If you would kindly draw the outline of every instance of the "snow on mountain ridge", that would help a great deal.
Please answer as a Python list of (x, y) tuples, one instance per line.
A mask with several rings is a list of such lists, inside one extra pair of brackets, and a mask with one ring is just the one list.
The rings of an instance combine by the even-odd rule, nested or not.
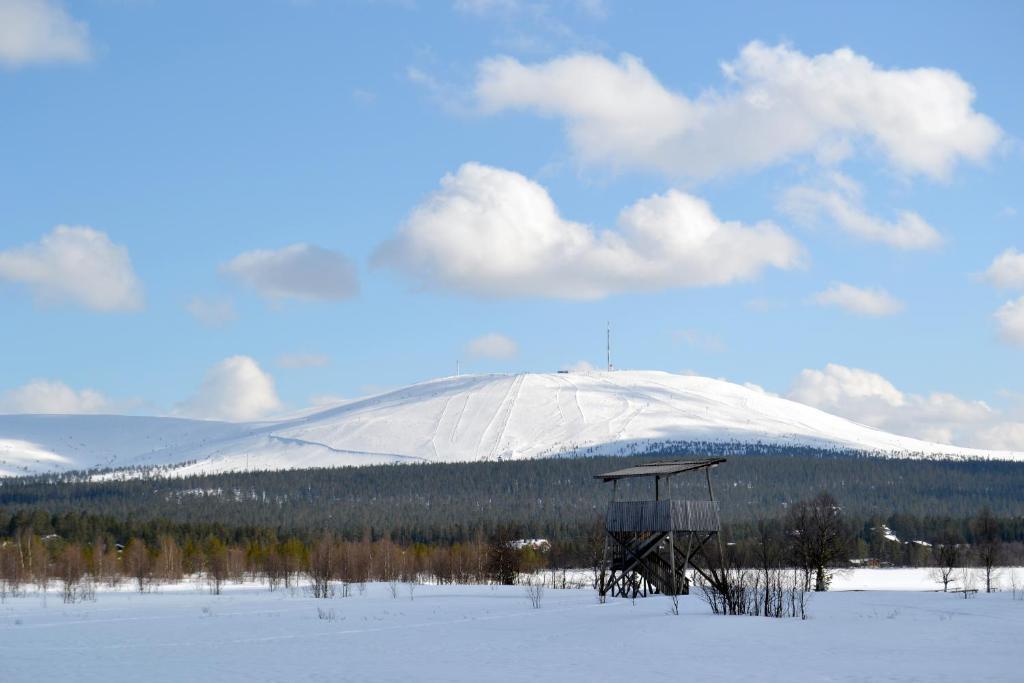
[(652, 371), (473, 375), (435, 379), (292, 418), (260, 423), (233, 423), (148, 417), (31, 415), (0, 416), (0, 473), (9, 475), (97, 467), (173, 466), (181, 474), (249, 469), (285, 469), (411, 461), (464, 461), (531, 458), (572, 452), (621, 453), (631, 445), (667, 441), (703, 441), (777, 444), (849, 449), (911, 457), (939, 456), (1024, 459), (1024, 454), (964, 448), (897, 436), (758, 390), (720, 380)]

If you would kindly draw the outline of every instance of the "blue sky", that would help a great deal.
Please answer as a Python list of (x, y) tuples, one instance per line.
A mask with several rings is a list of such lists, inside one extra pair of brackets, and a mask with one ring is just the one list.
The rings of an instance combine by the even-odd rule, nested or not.
[(347, 397), (455, 372), (538, 371), (604, 362), (604, 324), (612, 320), (616, 366), (697, 373), (754, 384), (884, 428), (969, 445), (1023, 448), (1024, 285), (1021, 126), (1024, 9), (1017, 3), (911, 3), (648, 3), (519, 1), (230, 3), (0, 0), (0, 310), (5, 324), (0, 359), (0, 408), (10, 412), (117, 411), (245, 419), (299, 408), (326, 396)]

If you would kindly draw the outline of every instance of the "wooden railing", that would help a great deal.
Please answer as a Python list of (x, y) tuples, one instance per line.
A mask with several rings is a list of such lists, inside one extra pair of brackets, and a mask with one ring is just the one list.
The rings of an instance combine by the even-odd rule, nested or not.
[(712, 501), (664, 500), (662, 501), (616, 501), (609, 503), (606, 515), (606, 527), (609, 532), (650, 532), (691, 531), (708, 532), (720, 530), (718, 502)]

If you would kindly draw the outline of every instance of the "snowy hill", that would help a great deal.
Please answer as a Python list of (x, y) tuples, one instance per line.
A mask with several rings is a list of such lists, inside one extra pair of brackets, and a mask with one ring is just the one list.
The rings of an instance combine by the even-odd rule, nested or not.
[(703, 441), (757, 443), (851, 449), (904, 457), (940, 456), (1024, 459), (1024, 454), (978, 450), (926, 442), (879, 431), (795, 402), (721, 380), (651, 371), (462, 376), (433, 380), (290, 419), (255, 423), (231, 423), (171, 418), (112, 416), (20, 415), (0, 416), (0, 474), (11, 475), (101, 467), (175, 466), (175, 472), (188, 473), (355, 465), (407, 461), (463, 461), (532, 458), (567, 453), (621, 453), (633, 445), (669, 441)]

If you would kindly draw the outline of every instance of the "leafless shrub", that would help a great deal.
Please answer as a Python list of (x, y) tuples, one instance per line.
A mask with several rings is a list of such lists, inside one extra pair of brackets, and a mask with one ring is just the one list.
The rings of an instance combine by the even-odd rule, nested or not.
[(539, 609), (543, 598), (544, 590), (544, 584), (543, 579), (535, 577), (530, 577), (523, 583), (525, 592), (531, 604), (534, 609)]
[(694, 580), (700, 595), (715, 614), (732, 615), (751, 615), (778, 618), (807, 618), (807, 607), (812, 581), (817, 582), (822, 577), (813, 564), (794, 568), (784, 567), (781, 546), (774, 545), (781, 538), (765, 534), (754, 549), (759, 566), (755, 569), (739, 566), (730, 552), (723, 555), (723, 550), (713, 549), (708, 555), (709, 562), (705, 572), (697, 573)]
[(964, 598), (967, 599), (976, 596), (977, 592), (977, 575), (974, 569), (970, 567), (963, 567), (959, 569), (960, 589), (957, 591), (962, 593)]
[(64, 547), (58, 556), (55, 564), (56, 572), (62, 588), (62, 596), (65, 603), (74, 603), (78, 596), (78, 589), (86, 571), (85, 560), (81, 548), (72, 544)]
[(336, 578), (341, 554), (332, 535), (326, 533), (310, 552), (308, 571), (311, 582), (312, 593), (315, 598), (329, 598), (334, 596), (334, 589), (330, 582)]
[(1008, 579), (1011, 589), (1012, 599), (1016, 601), (1024, 601), (1024, 582), (1015, 568), (1008, 571)]
[(139, 593), (149, 590), (152, 578), (152, 564), (149, 551), (143, 539), (134, 538), (129, 541), (122, 552), (122, 563), (124, 574), (134, 579)]

